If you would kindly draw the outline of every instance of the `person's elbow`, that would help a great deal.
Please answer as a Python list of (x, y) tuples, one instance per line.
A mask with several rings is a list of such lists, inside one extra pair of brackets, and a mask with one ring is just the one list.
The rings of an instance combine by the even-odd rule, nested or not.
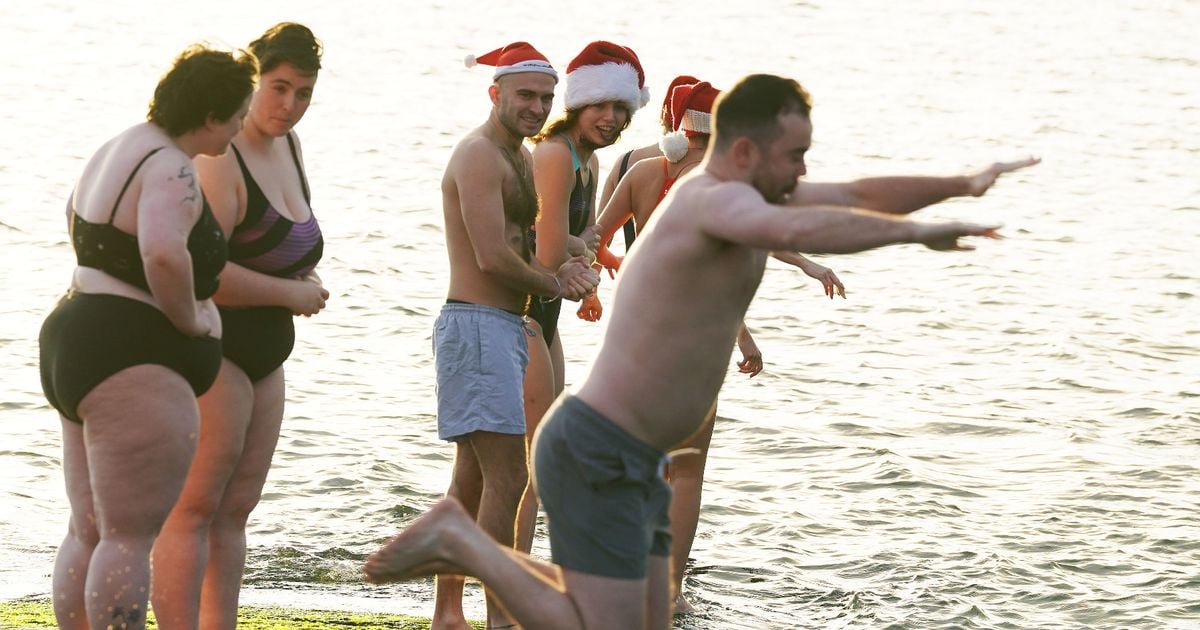
[(499, 275), (507, 268), (505, 257), (498, 253), (488, 252), (477, 252), (476, 257), (476, 262), (480, 272), (486, 275)]
[(147, 275), (171, 274), (180, 271), (190, 260), (185, 249), (162, 246), (150, 246), (141, 251), (143, 267)]

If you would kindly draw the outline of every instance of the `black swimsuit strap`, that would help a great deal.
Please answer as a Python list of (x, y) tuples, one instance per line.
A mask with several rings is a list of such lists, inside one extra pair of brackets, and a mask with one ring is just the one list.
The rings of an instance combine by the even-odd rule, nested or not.
[(297, 169), (300, 179), (306, 202), (311, 203), (310, 194), (305, 173), (298, 155), (295, 143), (290, 132), (286, 136), (294, 163)]
[[(299, 175), (302, 188), (306, 202), (311, 202), (309, 189), (307, 183), (307, 179), (298, 156), (294, 142), (290, 133), (287, 138), (295, 166)], [(249, 180), (253, 180), (252, 175), (239, 150), (231, 142), (230, 147), (233, 151), (245, 178)], [(256, 187), (258, 182), (254, 182)]]
[(138, 162), (124, 184), (112, 208), (107, 224), (112, 225), (120, 203), (125, 193), (143, 164), (153, 155), (165, 147), (158, 147), (148, 153)]
[(240, 152), (231, 141), (230, 147), (233, 151), (241, 169), (245, 172), (249, 173), (248, 169)]
[(618, 181), (625, 176), (628, 170), (629, 162), (632, 156), (633, 150), (630, 150), (623, 155), (621, 160), (619, 169), (618, 174)]

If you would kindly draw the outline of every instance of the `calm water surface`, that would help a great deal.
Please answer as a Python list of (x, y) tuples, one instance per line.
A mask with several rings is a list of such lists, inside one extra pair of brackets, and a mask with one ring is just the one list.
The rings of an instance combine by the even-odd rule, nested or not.
[[(821, 260), (843, 278), (851, 299), (824, 301), (815, 282), (773, 263), (748, 316), (768, 369), (752, 381), (733, 373), (723, 392), (702, 522), (686, 587), (702, 612), (676, 624), (704, 628), (917, 628), (1200, 627), (1200, 323), (1200, 89), (1200, 4), (1193, 2), (954, 2), (893, 3), (880, 0), (699, 2), (673, 7), (630, 0), (556, 5), (462, 2), (168, 3), (151, 17), (133, 0), (93, 3), (13, 1), (0, 5), (0, 240), (5, 261), (0, 270), (0, 406), (0, 598), (44, 595), (68, 510), (61, 484), (59, 427), (37, 384), (36, 334), (42, 317), (66, 286), (73, 261), (61, 209), (86, 159), (104, 140), (141, 118), (157, 77), (183, 45), (199, 39), (242, 45), (280, 19), (308, 23), (328, 47), (314, 105), (299, 128), (328, 249), (321, 271), (333, 296), (325, 313), (299, 322), (284, 430), (264, 499), (251, 522), (246, 602), (429, 613), (429, 583), (377, 588), (360, 584), (356, 570), (365, 554), (427, 507), (447, 486), (451, 449), (436, 440), (429, 330), (447, 285), (437, 182), (454, 141), (487, 116), (486, 69), (465, 70), (459, 60), (515, 39), (530, 39), (562, 69), (584, 42), (601, 37), (632, 45), (642, 57), (655, 103), (672, 76), (690, 72), (725, 87), (750, 70), (776, 72), (801, 79), (816, 99), (810, 179), (833, 180), (892, 173), (954, 174), (998, 160), (1041, 154), (1044, 164), (1006, 178), (985, 198), (947, 202), (925, 216), (1003, 222), (1008, 239), (967, 254), (936, 254), (913, 246)], [(586, 372), (603, 326), (563, 317), (569, 384)], [(600, 152), (604, 169), (625, 149), (656, 138), (654, 107), (639, 113), (620, 147)], [(477, 588), (469, 596), (471, 611), (483, 613)]]

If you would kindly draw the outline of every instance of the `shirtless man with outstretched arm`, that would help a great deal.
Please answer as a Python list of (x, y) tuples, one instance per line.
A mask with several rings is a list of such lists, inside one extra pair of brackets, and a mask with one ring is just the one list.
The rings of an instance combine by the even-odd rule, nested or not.
[(657, 471), (666, 451), (698, 430), (724, 379), (739, 326), (763, 274), (769, 250), (844, 254), (896, 243), (920, 243), (937, 250), (971, 250), (958, 239), (969, 236), (995, 237), (995, 227), (960, 223), (920, 223), (877, 213), (834, 207), (790, 207), (779, 205), (796, 186), (811, 139), (810, 98), (795, 81), (767, 75), (753, 75), (742, 80), (718, 100), (711, 148), (701, 168), (677, 184), (671, 197), (658, 209), (625, 264), (614, 294), (612, 317), (596, 361), (575, 396), (562, 396), (545, 418), (533, 445), (537, 487), (548, 516), (553, 566), (494, 544), (453, 499), (443, 500), (368, 559), (363, 571), (371, 582), (411, 579), (441, 571), (477, 576), (524, 628), (669, 628), (671, 595), (668, 583), (669, 525), (666, 515), (669, 493)]

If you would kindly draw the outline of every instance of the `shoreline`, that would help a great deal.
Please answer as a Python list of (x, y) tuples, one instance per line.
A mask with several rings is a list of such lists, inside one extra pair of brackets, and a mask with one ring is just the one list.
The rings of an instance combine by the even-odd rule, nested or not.
[[(238, 627), (248, 630), (286, 629), (291, 630), (314, 630), (331, 627), (352, 628), (363, 630), (424, 630), (430, 628), (430, 619), (423, 616), (342, 610), (309, 609), (275, 606), (243, 605), (239, 607)], [(33, 596), (0, 602), (0, 629), (57, 628), (49, 597)], [(472, 627), (482, 630), (485, 626), (483, 620), (468, 620)], [(157, 628), (151, 608), (146, 628), (150, 629)]]

